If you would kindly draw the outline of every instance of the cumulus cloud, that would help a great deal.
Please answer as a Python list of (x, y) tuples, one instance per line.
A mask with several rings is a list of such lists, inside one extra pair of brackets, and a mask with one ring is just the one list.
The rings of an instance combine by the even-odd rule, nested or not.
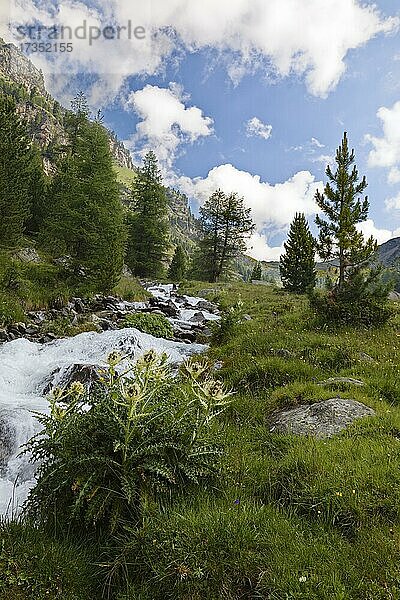
[(281, 255), (283, 254), (284, 250), (283, 244), (280, 246), (275, 246), (271, 247), (268, 242), (266, 235), (262, 233), (254, 232), (252, 236), (248, 242), (248, 251), (249, 255), (257, 260), (275, 261), (279, 261)]
[(395, 237), (395, 233), (390, 230), (385, 229), (381, 229), (375, 226), (373, 219), (367, 219), (367, 220), (357, 225), (358, 230), (364, 234), (365, 239), (367, 239), (371, 236), (377, 240), (378, 244), (381, 244), (387, 241), (393, 237)]
[(281, 247), (270, 247), (268, 239), (278, 232), (285, 233), (296, 212), (304, 212), (307, 216), (315, 213), (317, 209), (314, 199), (316, 189), (324, 187), (322, 183), (315, 181), (315, 177), (308, 171), (300, 171), (285, 182), (273, 184), (261, 181), (261, 177), (238, 169), (231, 164), (225, 164), (214, 167), (204, 178), (200, 177), (193, 179), (184, 176), (177, 179), (176, 185), (191, 198), (195, 199), (200, 205), (210, 196), (212, 192), (219, 188), (228, 193), (235, 191), (240, 195), (244, 197), (246, 206), (251, 208), (253, 219), (256, 225), (256, 232), (249, 244), (250, 254), (259, 259), (273, 260), (282, 253)]
[(398, 101), (390, 108), (384, 107), (378, 108), (377, 117), (382, 121), (383, 137), (376, 137), (369, 134), (365, 136), (367, 141), (373, 145), (373, 149), (369, 152), (368, 163), (370, 167), (382, 167), (388, 169), (388, 179), (389, 183), (400, 183), (400, 101)]
[(190, 99), (184, 93), (181, 87), (175, 84), (171, 84), (170, 88), (161, 88), (157, 86), (147, 85), (142, 89), (131, 93), (126, 101), (125, 109), (134, 111), (140, 119), (136, 127), (136, 132), (126, 144), (141, 155), (148, 148), (154, 149), (159, 159), (165, 167), (171, 167), (175, 159), (178, 148), (182, 143), (192, 143), (200, 138), (210, 136), (213, 131), (213, 122), (211, 118), (203, 115), (202, 110), (195, 106), (188, 107), (184, 104)]
[(259, 118), (253, 117), (247, 121), (246, 126), (246, 135), (249, 137), (253, 136), (260, 137), (266, 140), (269, 139), (272, 133), (272, 125), (266, 124), (262, 122)]
[(54, 72), (72, 74), (78, 70), (99, 74), (100, 81), (95, 83), (94, 96), (108, 100), (117, 95), (127, 78), (136, 74), (153, 74), (163, 67), (165, 60), (180, 52), (204, 50), (213, 50), (229, 57), (226, 62), (230, 76), (236, 82), (245, 74), (261, 67), (268, 76), (283, 77), (293, 75), (304, 78), (309, 93), (323, 98), (335, 88), (346, 69), (345, 59), (350, 50), (360, 47), (377, 35), (394, 31), (399, 23), (397, 18), (383, 16), (373, 4), (368, 5), (356, 0), (290, 0), (218, 0), (205, 0), (198, 2), (183, 0), (153, 0), (145, 2), (128, 2), (124, 0), (98, 0), (88, 3), (77, 0), (56, 0), (46, 3), (36, 0), (10, 0), (13, 10), (13, 19), (17, 24), (36, 20), (67, 25), (87, 19), (91, 23), (126, 25), (129, 20), (135, 25), (142, 25), (148, 33), (146, 40), (99, 40), (90, 47), (86, 40), (75, 40), (74, 52), (67, 56), (60, 54), (47, 57), (46, 71), (50, 77)]
[(385, 203), (387, 210), (400, 210), (400, 191), (396, 196), (386, 200)]
[(205, 178), (200, 178), (191, 179), (187, 177), (179, 177), (178, 183), (182, 190), (189, 196), (196, 199), (201, 205), (210, 196), (212, 192), (219, 188), (228, 193), (235, 191), (245, 198), (246, 206), (251, 208), (253, 218), (259, 230), (266, 227), (285, 228), (291, 221), (295, 213), (300, 211), (310, 215), (316, 212), (316, 205), (314, 201), (315, 192), (318, 187), (322, 190), (323, 182), (316, 182), (314, 176), (308, 171), (300, 171), (283, 183), (272, 184), (261, 181), (260, 175), (254, 175), (246, 171), (239, 170), (231, 164), (224, 164), (213, 168)]

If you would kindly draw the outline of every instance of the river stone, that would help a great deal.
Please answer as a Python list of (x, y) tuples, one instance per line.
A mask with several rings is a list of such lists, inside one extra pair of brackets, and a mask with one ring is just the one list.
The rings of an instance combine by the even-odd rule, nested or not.
[(7, 422), (7, 414), (6, 412), (0, 416), (0, 470), (4, 468), (11, 456), (13, 452), (15, 445), (15, 431), (11, 428)]
[(318, 438), (323, 438), (330, 437), (340, 432), (357, 419), (375, 414), (374, 410), (357, 401), (351, 399), (333, 398), (308, 405), (302, 405), (289, 409), (275, 411), (271, 417), (270, 426), (270, 432), (287, 433), (298, 435), (314, 436)]

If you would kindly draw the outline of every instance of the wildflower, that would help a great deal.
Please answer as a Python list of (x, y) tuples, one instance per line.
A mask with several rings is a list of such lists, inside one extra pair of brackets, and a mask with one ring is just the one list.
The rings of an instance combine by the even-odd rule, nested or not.
[(141, 391), (140, 385), (136, 382), (132, 381), (129, 381), (124, 387), (124, 394), (128, 399), (132, 399), (136, 398), (140, 395)]
[(157, 357), (156, 353), (154, 349), (151, 349), (145, 353), (142, 357), (143, 362), (147, 364), (149, 364), (153, 362), (156, 358)]
[(223, 385), (220, 381), (212, 380), (208, 380), (205, 384), (203, 389), (206, 395), (213, 399), (217, 401), (221, 401), (229, 395), (224, 389)]
[(71, 384), (69, 391), (72, 395), (77, 396), (81, 396), (85, 393), (85, 388), (82, 382), (76, 381)]
[(117, 365), (122, 359), (122, 355), (118, 352), (116, 351), (114, 351), (110, 353), (107, 360), (108, 364), (113, 367)]
[(299, 578), (299, 582), (301, 583), (305, 583), (307, 581), (307, 577), (303, 575), (304, 576), (300, 576)]
[(240, 500), (239, 499), (235, 499), (234, 503), (235, 505), (239, 505), (240, 504)]
[(188, 373), (195, 379), (199, 378), (200, 376), (206, 372), (208, 367), (207, 367), (206, 363), (198, 361), (194, 361), (196, 362), (188, 362), (184, 365)]
[(51, 394), (52, 397), (55, 401), (61, 398), (64, 392), (64, 390), (63, 389), (59, 387), (56, 387), (52, 389)]

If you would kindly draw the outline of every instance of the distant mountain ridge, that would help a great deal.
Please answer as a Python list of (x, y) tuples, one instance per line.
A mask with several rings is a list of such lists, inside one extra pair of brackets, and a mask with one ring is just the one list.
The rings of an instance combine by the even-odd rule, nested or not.
[(383, 244), (379, 246), (378, 251), (378, 255), (380, 260), (384, 266), (389, 267), (394, 266), (400, 258), (400, 237), (396, 237), (389, 240)]

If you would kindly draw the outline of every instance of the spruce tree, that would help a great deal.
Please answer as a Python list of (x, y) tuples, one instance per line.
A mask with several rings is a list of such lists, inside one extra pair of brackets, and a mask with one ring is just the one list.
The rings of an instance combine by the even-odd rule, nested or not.
[(9, 96), (1, 94), (0, 99), (0, 247), (14, 247), (19, 244), (24, 233), (26, 222), (30, 214), (31, 204), (31, 184), (36, 175), (40, 176), (42, 168), (41, 163), (33, 165), (34, 153), (26, 128), (17, 112), (16, 102)]
[(142, 166), (138, 170), (132, 186), (132, 211), (128, 218), (128, 239), (126, 259), (127, 264), (135, 275), (141, 277), (158, 277), (163, 274), (165, 257), (168, 246), (167, 199), (156, 157), (153, 151), (149, 151), (144, 158)]
[(317, 245), (317, 251), (323, 260), (337, 259), (339, 267), (339, 277), (336, 285), (339, 290), (343, 288), (347, 279), (352, 276), (353, 270), (365, 267), (372, 260), (377, 248), (377, 244), (372, 235), (366, 242), (362, 233), (357, 229), (356, 225), (366, 220), (368, 215), (369, 205), (368, 197), (360, 198), (367, 186), (365, 175), (360, 181), (355, 163), (355, 155), (354, 150), (349, 151), (347, 136), (345, 131), (341, 144), (336, 152), (336, 159), (337, 166), (334, 174), (329, 164), (326, 169), (326, 174), (329, 180), (321, 194), (317, 189), (315, 197), (316, 202), (321, 211), (326, 216), (326, 220), (318, 214), (315, 221), (319, 229), (319, 239)]
[(262, 276), (262, 269), (261, 262), (257, 261), (252, 270), (251, 276), (251, 280), (261, 280)]
[(315, 263), (315, 241), (309, 229), (308, 223), (303, 213), (296, 213), (295, 217), (290, 226), (287, 240), (284, 244), (285, 253), (280, 258), (280, 272), (282, 281), (284, 288), (290, 291), (303, 294), (306, 290), (314, 287), (316, 278)]
[(225, 194), (222, 190), (218, 189), (210, 197), (200, 209), (200, 219), (202, 231), (202, 237), (200, 241), (196, 269), (202, 273), (203, 277), (212, 282), (216, 282), (222, 276), (227, 274), (234, 258), (246, 249), (246, 239), (250, 237), (255, 227), (250, 216), (251, 210), (244, 207), (244, 199), (236, 193)]
[(180, 245), (177, 245), (168, 271), (168, 277), (173, 281), (180, 281), (184, 279), (186, 272), (187, 264), (185, 253)]
[(52, 202), (52, 209), (42, 228), (41, 237), (50, 249), (58, 255), (68, 255), (72, 257), (74, 267), (77, 274), (83, 270), (86, 283), (92, 289), (103, 291), (110, 290), (117, 282), (122, 271), (125, 237), (122, 206), (119, 196), (119, 190), (114, 171), (106, 132), (100, 124), (81, 121), (73, 146), (60, 163), (58, 171), (53, 180), (49, 191)]

